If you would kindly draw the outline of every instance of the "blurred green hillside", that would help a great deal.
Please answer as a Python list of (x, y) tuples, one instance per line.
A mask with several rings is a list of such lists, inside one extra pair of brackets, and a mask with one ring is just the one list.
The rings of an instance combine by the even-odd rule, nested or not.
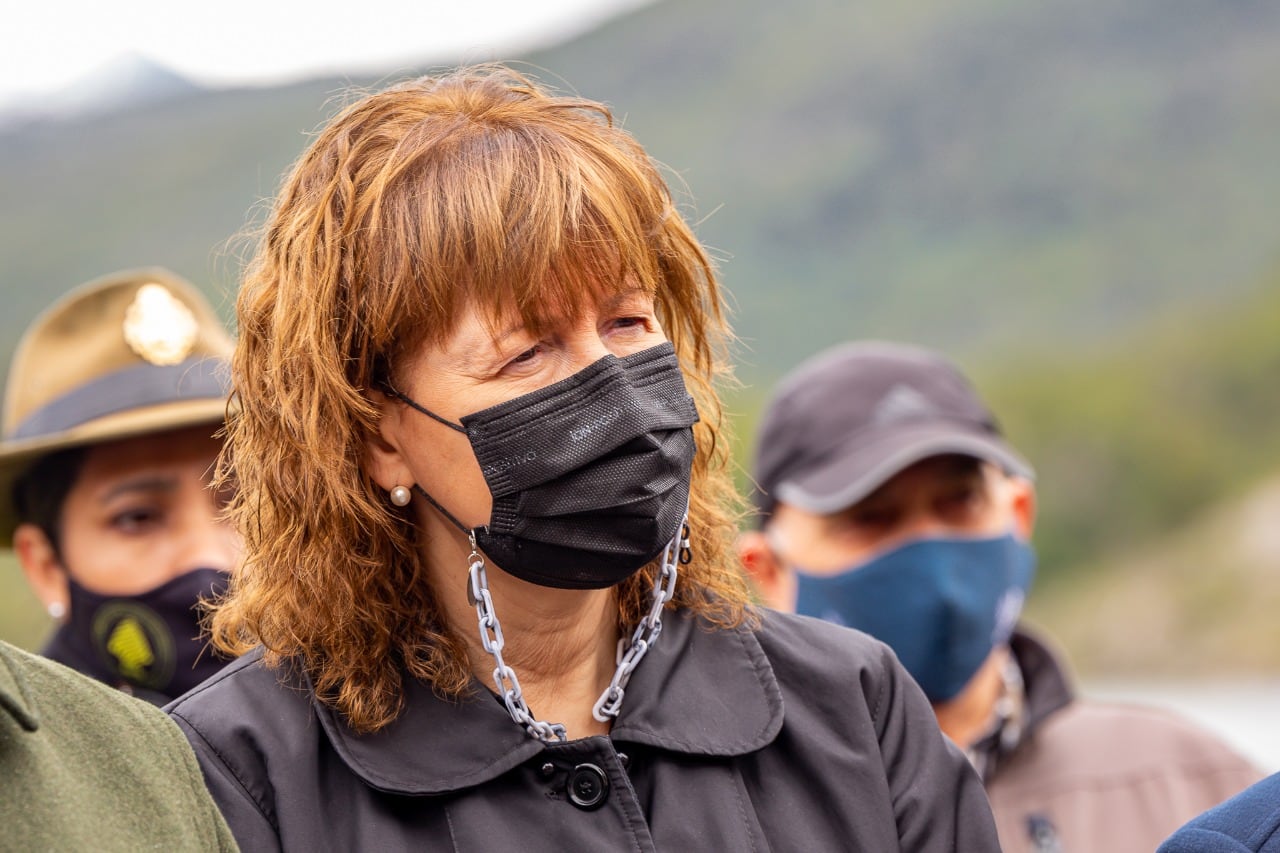
[(805, 0), (784, 4), (747, 0), (726, 15), (722, 3), (694, 0), (645, 7), (588, 37), (533, 59), (587, 94), (611, 102), (629, 129), (688, 183), (703, 221), (698, 233), (724, 255), (724, 278), (738, 299), (744, 377), (768, 379), (830, 342), (867, 335), (909, 339), (965, 353), (1003, 354), (1052, 346), (1064, 360), (1145, 323), (1154, 311), (1181, 300), (1231, 301), (1253, 286), (1280, 251), (1280, 160), (1274, 156), (1280, 123), (1280, 5), (1262, 0), (1125, 0), (920, 2)]
[(1089, 572), (1040, 584), (1029, 601), (1028, 619), (1047, 628), (1070, 651), (1072, 662), (1081, 673), (1095, 676), (1188, 679), (1207, 676), (1216, 679), (1262, 675), (1273, 681), (1280, 665), (1276, 650), (1280, 648), (1280, 525), (1280, 476), (1274, 476), (1249, 490), (1140, 545), (1105, 553), (1091, 563)]
[[(1055, 345), (1066, 357), (1144, 323), (1154, 309), (1183, 300), (1230, 301), (1250, 287), (1278, 254), (1280, 86), (1280, 5), (1262, 0), (1051, 0), (1036, 4), (975, 0), (970, 3), (806, 0), (785, 4), (748, 0), (727, 8), (710, 0), (668, 0), (645, 6), (563, 46), (524, 57), (540, 75), (612, 104), (619, 118), (688, 188), (687, 209), (722, 260), (724, 278), (736, 301), (743, 376), (767, 381), (823, 345), (852, 336), (908, 338), (963, 352), (1001, 353)], [(0, 256), (10, 309), (0, 316), (0, 340), (11, 340), (48, 297), (107, 270), (145, 263), (167, 264), (222, 296), (233, 290), (241, 244), (226, 242), (275, 190), (281, 174), (353, 82), (334, 79), (276, 88), (210, 92), (90, 119), (0, 127)]]
[[(1153, 319), (1146, 329), (1096, 348), (1069, 362), (1040, 353), (973, 366), (1007, 431), (1037, 467), (1043, 518), (1037, 540), (1050, 568), (1086, 565), (1100, 554), (1132, 548), (1148, 539), (1166, 539), (1209, 507), (1241, 498), (1251, 487), (1280, 470), (1280, 271), (1277, 267), (1248, 298), (1208, 305), (1178, 306)], [(1280, 512), (1272, 522), (1280, 530)], [(1280, 584), (1280, 566), (1272, 566)]]
[[(735, 307), (741, 388), (731, 398), (744, 459), (754, 419), (772, 380), (821, 347), (856, 336), (903, 339), (944, 348), (968, 367), (1040, 474), (1042, 590), (1102, 596), (1103, 582), (1125, 575), (1124, 559), (1202, 529), (1220, 538), (1229, 527), (1207, 522), (1280, 473), (1280, 157), (1280, 5), (1260, 0), (1050, 0), (1036, 4), (802, 0), (792, 3), (661, 0), (569, 43), (522, 58), (537, 75), (611, 104), (617, 117), (670, 169), (683, 206), (717, 256)], [(136, 265), (165, 264), (205, 287), (228, 318), (245, 241), (235, 236), (260, 217), (283, 172), (352, 85), (376, 81), (331, 79), (263, 89), (198, 92), (154, 105), (87, 118), (0, 125), (0, 272), (7, 309), (0, 313), (0, 367), (31, 318), (58, 294), (101, 273)], [(31, 644), (43, 627), (10, 564), (0, 558), (0, 636)], [(1043, 612), (1052, 628), (1085, 610)], [(1229, 547), (1197, 547), (1209, 564)], [(1249, 593), (1228, 585), (1215, 605)]]
[[(1238, 300), (1207, 306), (1174, 305), (1131, 334), (1067, 358), (1052, 350), (959, 359), (999, 418), (1007, 436), (1037, 468), (1038, 517), (1035, 539), (1041, 569), (1028, 606), (1029, 619), (1048, 629), (1070, 652), (1075, 665), (1084, 675), (1164, 675), (1182, 677), (1276, 672), (1280, 667), (1280, 448), (1280, 271), (1279, 267)], [(766, 387), (748, 386), (731, 395), (740, 487), (750, 489), (751, 437), (769, 394)]]
[[(1238, 299), (1208, 307), (1175, 305), (1130, 334), (1066, 358), (1056, 351), (1021, 350), (993, 357), (960, 357), (960, 361), (1000, 420), (1003, 431), (1036, 467), (1040, 516), (1036, 536), (1044, 575), (1081, 577), (1095, 560), (1169, 535), (1219, 503), (1236, 499), (1280, 469), (1280, 267)], [(748, 489), (752, 438), (769, 386), (748, 385), (730, 396), (738, 442), (739, 484)]]

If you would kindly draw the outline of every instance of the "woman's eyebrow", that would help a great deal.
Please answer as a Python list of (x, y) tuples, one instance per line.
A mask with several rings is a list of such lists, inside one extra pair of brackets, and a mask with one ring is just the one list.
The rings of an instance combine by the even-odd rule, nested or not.
[(622, 305), (638, 296), (647, 296), (647, 294), (641, 287), (633, 287), (615, 292), (611, 297), (600, 305), (600, 309), (607, 311), (615, 310)]
[[(475, 347), (467, 347), (462, 354), (464, 369), (474, 369), (501, 356), (501, 348), (509, 339), (526, 331), (528, 325), (521, 319), (516, 319), (501, 329), (491, 334), (490, 339), (494, 352), (485, 352)], [(631, 300), (647, 295), (643, 288), (637, 286), (614, 292), (611, 296), (598, 303), (597, 310), (606, 313), (617, 310)]]

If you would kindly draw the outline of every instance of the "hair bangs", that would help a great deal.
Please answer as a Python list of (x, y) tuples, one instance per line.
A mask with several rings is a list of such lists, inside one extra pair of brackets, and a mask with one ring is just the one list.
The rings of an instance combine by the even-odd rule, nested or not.
[(566, 316), (577, 316), (587, 304), (624, 290), (639, 289), (652, 295), (662, 289), (665, 277), (660, 260), (664, 225), (671, 215), (671, 201), (654, 165), (628, 135), (612, 127), (605, 110), (541, 108), (531, 118), (527, 104), (517, 103), (510, 111), (424, 121), (395, 152), (406, 161), (390, 166), (387, 192), (373, 209), (362, 233), (386, 235), (364, 243), (361, 268), (375, 273), (396, 294), (391, 359), (425, 342), (436, 343), (451, 330), (462, 306), (472, 304), (497, 325), (517, 317), (535, 334)]

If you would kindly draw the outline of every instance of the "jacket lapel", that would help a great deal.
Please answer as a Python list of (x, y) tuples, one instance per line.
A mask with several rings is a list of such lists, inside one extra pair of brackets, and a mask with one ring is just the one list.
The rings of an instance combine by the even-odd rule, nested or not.
[[(776, 738), (783, 721), (782, 697), (769, 663), (750, 629), (716, 630), (683, 611), (665, 615), (662, 634), (633, 674), (611, 736), (615, 742), (629, 742), (687, 754), (713, 756), (740, 756), (762, 748)], [(357, 735), (328, 707), (314, 701), (315, 712), (336, 752), (354, 773), (378, 790), (411, 795), (441, 794), (482, 785), (542, 753), (545, 745), (513, 722), (499, 699), (476, 681), (469, 696), (456, 702), (440, 698), (423, 682), (405, 678), (405, 710), (392, 724), (374, 734)]]
[(637, 743), (686, 754), (713, 756), (737, 756), (760, 750), (775, 738), (783, 725), (783, 700), (771, 666), (751, 629), (745, 627), (729, 630), (715, 629), (683, 610), (665, 615), (661, 637), (639, 666), (628, 685), (622, 710), (610, 736), (616, 741)]

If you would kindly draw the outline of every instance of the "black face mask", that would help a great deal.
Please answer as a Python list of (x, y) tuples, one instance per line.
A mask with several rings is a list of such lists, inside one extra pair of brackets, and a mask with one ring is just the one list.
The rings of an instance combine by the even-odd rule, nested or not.
[(69, 618), (58, 639), (79, 658), (96, 668), (89, 673), (112, 684), (123, 683), (173, 699), (217, 672), (227, 661), (214, 655), (200, 639), (197, 605), (198, 599), (214, 597), (226, 590), (227, 574), (217, 570), (202, 567), (184, 574), (146, 592), (131, 596), (105, 596), (85, 588), (69, 578)]
[(505, 572), (532, 583), (557, 588), (602, 588), (616, 584), (649, 563), (678, 534), (687, 508), (695, 447), (691, 427), (699, 420), (695, 404), (686, 390), (672, 344), (666, 343), (623, 358), (607, 356), (565, 380), (463, 418), (460, 426), (438, 416), (390, 388), (387, 392), (419, 411), (468, 436), (494, 500), (489, 525), (469, 530), (418, 485), (413, 487), (457, 526), (475, 537), (476, 544)]

